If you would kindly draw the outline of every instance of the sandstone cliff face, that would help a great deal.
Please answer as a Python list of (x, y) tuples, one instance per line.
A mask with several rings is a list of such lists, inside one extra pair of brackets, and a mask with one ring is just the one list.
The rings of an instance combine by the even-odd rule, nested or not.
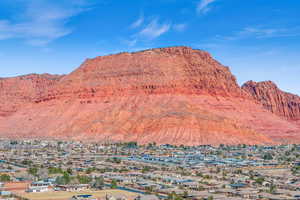
[(273, 82), (269, 81), (261, 82), (257, 82), (249, 81), (243, 85), (242, 88), (250, 94), (258, 101), (268, 110), (276, 114), (277, 115), (290, 120), (300, 120), (300, 97), (286, 92), (281, 91)]
[(206, 52), (184, 47), (172, 47), (146, 50), (134, 53), (124, 53), (88, 59), (75, 71), (65, 76), (41, 76), (36, 75), (32, 78), (16, 77), (11, 80), (3, 79), (5, 84), (1, 86), (0, 100), (1, 110), (9, 110), (8, 114), (0, 114), (0, 136), (13, 137), (55, 138), (102, 141), (137, 141), (141, 143), (155, 142), (160, 143), (193, 145), (208, 144), (272, 144), (280, 142), (300, 141), (298, 126), (273, 114), (254, 101), (253, 97), (239, 87), (229, 69), (216, 61)]
[(11, 114), (15, 112), (25, 104), (34, 102), (46, 93), (47, 93), (48, 89), (52, 88), (59, 80), (62, 76), (46, 74), (41, 75), (35, 74), (28, 75), (10, 78), (4, 78), (0, 79), (0, 115), (6, 116)]
[[(212, 58), (207, 52), (200, 51), (185, 47), (167, 48), (153, 49), (135, 53), (123, 53), (115, 55), (99, 57), (87, 60), (76, 70), (63, 78), (59, 83), (56, 89), (52, 91), (51, 98), (69, 97), (84, 98), (113, 96), (115, 95), (128, 96), (140, 94), (165, 94), (169, 93), (176, 94), (208, 94), (212, 95), (242, 97), (244, 93), (237, 84), (235, 78), (231, 73), (228, 67), (223, 66)], [(41, 101), (49, 100), (47, 96), (46, 99), (41, 99)]]

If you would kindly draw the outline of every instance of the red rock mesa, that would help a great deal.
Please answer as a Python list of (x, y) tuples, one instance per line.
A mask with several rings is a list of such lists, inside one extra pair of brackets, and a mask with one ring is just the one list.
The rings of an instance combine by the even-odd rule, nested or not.
[(213, 144), (271, 144), (299, 142), (300, 135), (299, 126), (291, 119), (297, 119), (300, 110), (289, 109), (290, 103), (283, 109), (269, 109), (268, 102), (280, 105), (280, 101), (267, 100), (266, 102), (260, 100), (268, 92), (261, 92), (259, 98), (252, 93), (248, 87), (239, 87), (229, 68), (222, 65), (214, 59), (206, 52), (185, 47), (172, 47), (146, 50), (134, 53), (122, 53), (114, 55), (104, 56), (86, 60), (78, 69), (65, 76), (39, 75), (31, 75), (12, 78), (5, 78), (0, 80), (0, 136), (14, 138), (49, 138), (83, 140), (90, 140), (102, 142), (111, 141), (137, 141), (143, 144), (149, 142), (190, 145)]

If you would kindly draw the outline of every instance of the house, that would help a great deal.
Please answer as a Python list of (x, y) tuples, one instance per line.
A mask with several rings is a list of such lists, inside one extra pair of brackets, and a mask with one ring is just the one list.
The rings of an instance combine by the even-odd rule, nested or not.
[(10, 191), (0, 191), (0, 196), (8, 196), (12, 194)]
[(143, 196), (139, 196), (134, 199), (136, 200), (159, 200), (159, 198), (155, 195), (141, 195)]
[(183, 186), (190, 189), (195, 190), (199, 189), (200, 185), (198, 182), (190, 181), (192, 182), (186, 182), (182, 184)]
[(261, 184), (266, 187), (270, 187), (271, 184), (273, 184), (269, 181), (265, 181)]
[(236, 196), (237, 196), (247, 199), (257, 199), (259, 195), (257, 194), (259, 194), (259, 190), (258, 190), (251, 188), (244, 188), (241, 190), (239, 190), (235, 192), (232, 193)]
[(161, 188), (161, 186), (153, 182), (147, 181), (143, 181), (145, 182), (139, 182), (136, 184), (140, 187), (139, 188), (145, 189), (149, 189), (151, 188), (153, 190), (157, 190)]
[(77, 195), (73, 196), (70, 200), (99, 200), (97, 198), (92, 196), (93, 195), (85, 194), (83, 195)]
[(247, 185), (243, 183), (233, 183), (235, 184), (230, 184), (230, 187), (234, 189), (240, 189), (246, 187)]
[(49, 190), (48, 186), (30, 186), (26, 191), (26, 192), (31, 193), (41, 192), (45, 192), (49, 191)]
[(57, 185), (55, 188), (56, 191), (79, 191), (86, 190), (90, 188), (90, 185), (88, 184), (79, 184), (77, 185)]
[(49, 191), (50, 184), (46, 182), (40, 181), (38, 182), (32, 182), (26, 191), (27, 192), (45, 192)]

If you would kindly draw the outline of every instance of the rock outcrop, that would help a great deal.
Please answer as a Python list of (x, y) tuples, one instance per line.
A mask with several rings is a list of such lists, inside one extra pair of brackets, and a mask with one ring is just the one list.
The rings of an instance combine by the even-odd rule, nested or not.
[(284, 92), (277, 87), (276, 84), (271, 81), (259, 82), (249, 81), (243, 85), (242, 88), (250, 94), (268, 110), (274, 113), (279, 116), (280, 116), (289, 120), (300, 120), (300, 97), (296, 95), (290, 93)]
[(222, 65), (214, 59), (206, 52), (185, 47), (151, 49), (134, 53), (122, 53), (114, 55), (104, 56), (86, 60), (78, 69), (65, 76), (37, 75), (32, 75), (0, 80), (0, 136), (15, 138), (53, 138), (100, 141), (137, 141), (141, 143), (155, 142), (160, 143), (193, 145), (208, 144), (272, 144), (295, 141), (299, 141), (299, 126), (268, 111), (247, 92), (239, 87), (229, 68)]

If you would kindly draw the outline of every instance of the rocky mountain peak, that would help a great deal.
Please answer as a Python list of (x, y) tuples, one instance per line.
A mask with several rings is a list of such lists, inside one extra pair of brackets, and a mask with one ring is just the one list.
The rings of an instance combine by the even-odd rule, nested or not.
[(251, 95), (259, 102), (268, 110), (282, 117), (286, 118), (290, 120), (299, 120), (300, 118), (300, 97), (296, 95), (289, 93), (283, 91), (279, 89), (275, 83), (271, 81), (256, 82), (252, 81), (248, 81), (242, 86), (242, 90), (243, 89)]

